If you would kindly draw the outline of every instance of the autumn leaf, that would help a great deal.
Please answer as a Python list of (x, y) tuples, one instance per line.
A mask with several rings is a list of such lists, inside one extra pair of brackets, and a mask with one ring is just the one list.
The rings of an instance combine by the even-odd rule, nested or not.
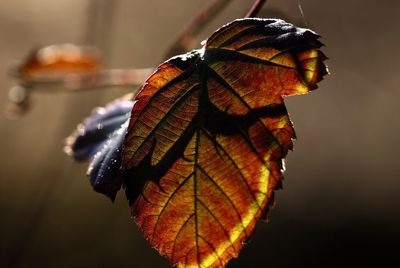
[(278, 19), (241, 19), (228, 24), (216, 31), (206, 42), (203, 48), (171, 59), (160, 65), (154, 74), (148, 79), (135, 99), (122, 156), (122, 165), (127, 196), (130, 201), (131, 213), (151, 244), (173, 264), (179, 267), (224, 267), (230, 259), (238, 257), (245, 241), (253, 232), (256, 224), (271, 204), (274, 190), (281, 185), (283, 168), (282, 162), (293, 145), (294, 131), (283, 101), (283, 96), (303, 94), (315, 89), (327, 70), (323, 62), (327, 58), (319, 50), (322, 44), (318, 40), (319, 36), (310, 30), (299, 28)]
[(82, 47), (71, 44), (62, 44), (60, 45), (53, 45), (40, 48), (32, 51), (25, 61), (18, 67), (18, 75), (19, 77), (28, 81), (35, 81), (40, 82), (41, 80), (56, 79), (61, 76), (69, 74), (90, 73), (98, 71), (101, 67), (101, 60), (96, 50), (89, 47)]

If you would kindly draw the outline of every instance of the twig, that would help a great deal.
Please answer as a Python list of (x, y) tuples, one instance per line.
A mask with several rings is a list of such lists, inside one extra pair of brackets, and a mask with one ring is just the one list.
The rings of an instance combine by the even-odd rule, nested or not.
[(77, 91), (107, 87), (113, 87), (117, 86), (128, 87), (141, 85), (145, 80), (155, 69), (150, 68), (146, 68), (142, 69), (105, 69), (98, 72), (79, 74), (67, 74), (55, 77), (50, 76), (46, 77), (33, 78), (19, 77), (20, 81), (22, 85), (28, 85), (31, 90), (41, 90), (50, 87), (62, 87), (63, 90), (73, 91)]
[(123, 86), (125, 87), (136, 86), (140, 85), (154, 72), (154, 68), (146, 68), (142, 69), (108, 69), (102, 70), (96, 73), (82, 74), (71, 74), (67, 75), (63, 78), (61, 82), (64, 87), (69, 90), (73, 91), (77, 91), (89, 89), (93, 89), (107, 87)]
[(249, 18), (257, 16), (258, 12), (260, 11), (262, 7), (266, 2), (266, 0), (256, 0), (253, 4), (252, 6), (248, 12), (245, 16), (247, 18)]
[(9, 119), (17, 119), (24, 114), (30, 109), (30, 94), (34, 91), (61, 92), (59, 91), (71, 92), (75, 92), (105, 88), (116, 87), (129, 87), (132, 93), (138, 90), (133, 87), (141, 85), (154, 71), (153, 67), (145, 69), (107, 69), (92, 73), (74, 74), (67, 74), (56, 76), (44, 76), (32, 78), (21, 76), (16, 76), (19, 81), (18, 85), (11, 88), (8, 94), (9, 102), (5, 110), (5, 116)]
[(194, 41), (194, 37), (217, 15), (223, 10), (231, 0), (213, 0), (210, 4), (203, 9), (196, 13), (192, 20), (185, 26), (174, 43), (170, 47), (165, 54), (165, 57), (168, 58), (175, 55), (183, 53), (189, 50), (192, 45)]

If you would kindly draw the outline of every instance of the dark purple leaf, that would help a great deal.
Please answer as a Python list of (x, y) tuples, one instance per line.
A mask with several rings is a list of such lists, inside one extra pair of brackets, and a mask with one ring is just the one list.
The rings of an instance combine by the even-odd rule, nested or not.
[(130, 97), (126, 97), (118, 99), (103, 107), (96, 108), (92, 113), (82, 124), (78, 125), (77, 129), (66, 141), (65, 151), (76, 160), (81, 161), (86, 161), (91, 160), (87, 173), (91, 184), (94, 190), (104, 194), (114, 201), (116, 195), (121, 186), (122, 182), (120, 169), (121, 161), (121, 154), (122, 146), (130, 116), (130, 113), (134, 103)]

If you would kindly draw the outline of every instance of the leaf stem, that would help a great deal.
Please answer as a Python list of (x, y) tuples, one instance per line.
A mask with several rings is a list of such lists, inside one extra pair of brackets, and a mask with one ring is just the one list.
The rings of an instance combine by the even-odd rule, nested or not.
[(258, 12), (260, 11), (262, 7), (266, 2), (266, 0), (255, 0), (255, 1), (252, 6), (248, 12), (245, 16), (245, 18), (251, 18), (257, 16)]
[(174, 43), (170, 47), (165, 54), (165, 58), (169, 58), (178, 54), (186, 52), (190, 49), (194, 41), (194, 37), (217, 15), (224, 9), (231, 0), (213, 0), (210, 4), (206, 6), (202, 9), (197, 12), (191, 20), (183, 29)]

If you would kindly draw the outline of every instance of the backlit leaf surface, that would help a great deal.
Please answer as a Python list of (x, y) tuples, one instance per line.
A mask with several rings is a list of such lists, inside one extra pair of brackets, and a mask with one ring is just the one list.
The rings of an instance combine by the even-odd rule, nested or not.
[(124, 145), (122, 163), (125, 174), (125, 184), (132, 214), (151, 245), (178, 267), (224, 267), (232, 257), (237, 257), (245, 241), (252, 233), (257, 222), (271, 203), (274, 190), (278, 188), (282, 179), (282, 161), (292, 147), (292, 140), (295, 135), (284, 104), (282, 96), (306, 93), (316, 88), (317, 84), (327, 72), (324, 64), (325, 56), (318, 50), (321, 45), (316, 34), (309, 30), (295, 27), (281, 20), (269, 19), (242, 19), (223, 26), (207, 40), (203, 49), (172, 58), (159, 66), (155, 73), (149, 78), (136, 97)]

